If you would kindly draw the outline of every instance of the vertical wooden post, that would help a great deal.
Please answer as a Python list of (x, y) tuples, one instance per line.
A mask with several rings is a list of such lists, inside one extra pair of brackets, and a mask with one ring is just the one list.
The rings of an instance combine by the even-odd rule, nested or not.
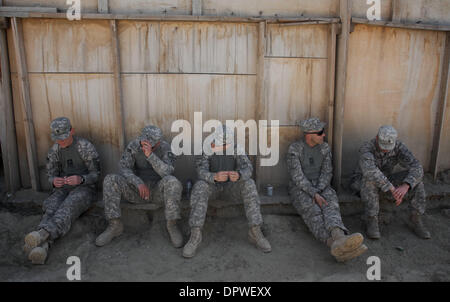
[(391, 8), (392, 18), (392, 22), (399, 23), (401, 22), (401, 11), (400, 0), (392, 0)]
[(121, 152), (125, 149), (125, 125), (123, 103), (123, 96), (121, 74), (121, 70), (120, 49), (118, 33), (117, 24), (117, 20), (111, 20), (110, 23), (112, 35), (113, 57), (113, 67), (115, 87), (114, 98), (114, 105), (115, 109), (119, 135), (119, 147)]
[(449, 92), (448, 82), (449, 82), (450, 54), (450, 32), (446, 32), (446, 39), (443, 62), (442, 61), (441, 80), (439, 92), (439, 101), (436, 120), (432, 151), (431, 153), (430, 170), (433, 174), (434, 179), (436, 180), (439, 169), (439, 162), (441, 142), (443, 138), (442, 135), (443, 126), (446, 114), (447, 100)]
[[(267, 107), (265, 95), (265, 87), (264, 83), (265, 79), (265, 64), (266, 42), (266, 21), (262, 22), (259, 22), (258, 33), (257, 61), (256, 80), (256, 120), (259, 124), (259, 120), (268, 119), (267, 112)], [(261, 182), (260, 176), (261, 174), (260, 158), (261, 157), (257, 156), (256, 163), (255, 176), (257, 188), (260, 188)]]
[(22, 100), (21, 105), (23, 113), (24, 119), (25, 136), (27, 151), (27, 157), (30, 173), (31, 183), (34, 190), (39, 191), (40, 189), (39, 174), (37, 156), (37, 152), (32, 111), (29, 87), (29, 81), (27, 68), (22, 26), (21, 19), (14, 17), (12, 19), (12, 30), (14, 42), (14, 46), (17, 65), (18, 80), (20, 95)]
[(5, 174), (6, 186), (7, 190), (12, 193), (16, 192), (20, 188), (21, 184), (19, 171), (18, 156), (15, 126), (14, 113), (11, 89), (11, 80), (10, 73), (8, 49), (5, 28), (0, 28), (0, 49), (1, 77), (0, 100), (0, 139), (2, 143), (2, 157)]
[(333, 138), (334, 114), (335, 94), (335, 90), (336, 58), (336, 48), (337, 24), (331, 24), (329, 27), (328, 52), (328, 76), (327, 80), (328, 102), (328, 108), (327, 106), (328, 114), (328, 132), (327, 130), (328, 144), (333, 147)]
[(108, 0), (98, 0), (98, 12), (101, 13), (109, 13), (109, 9)]
[(342, 162), (342, 149), (343, 139), (344, 119), (345, 99), (345, 95), (347, 72), (348, 48), (351, 24), (351, 0), (340, 0), (340, 14), (342, 26), (341, 34), (339, 35), (338, 44), (336, 78), (336, 94), (333, 135), (333, 152), (334, 174), (333, 184), (336, 190), (341, 191)]
[(192, 0), (192, 15), (197, 16), (201, 16), (202, 14), (202, 0)]

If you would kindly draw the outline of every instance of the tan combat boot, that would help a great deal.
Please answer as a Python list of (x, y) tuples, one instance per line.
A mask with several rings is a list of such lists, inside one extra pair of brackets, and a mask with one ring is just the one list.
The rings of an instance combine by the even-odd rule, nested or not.
[(179, 248), (182, 247), (183, 243), (183, 237), (177, 225), (177, 221), (175, 220), (168, 220), (167, 223), (167, 229), (172, 243), (175, 248)]
[(372, 239), (379, 239), (381, 236), (378, 225), (378, 216), (374, 216), (370, 217), (367, 217), (367, 236)]
[(417, 236), (423, 239), (428, 239), (432, 238), (430, 233), (423, 224), (422, 215), (421, 215), (415, 211), (414, 210), (411, 214), (410, 219), (414, 231)]
[(355, 233), (347, 236), (341, 228), (335, 227), (331, 232), (332, 239), (333, 241), (331, 245), (331, 254), (335, 257), (341, 256), (344, 254), (355, 250), (361, 246), (364, 238), (361, 233)]
[(271, 252), (271, 246), (267, 239), (264, 236), (261, 231), (261, 230), (260, 226), (254, 226), (250, 228), (248, 235), (250, 242), (251, 242), (264, 252), (269, 253), (267, 252)]
[(95, 244), (100, 247), (105, 245), (110, 242), (113, 238), (120, 236), (123, 232), (123, 225), (120, 219), (111, 219), (108, 226), (105, 231), (96, 238)]
[(46, 242), (41, 245), (43, 246), (39, 246), (32, 249), (28, 256), (28, 258), (32, 263), (33, 264), (44, 264), (46, 260), (48, 253), (49, 246), (48, 242)]
[(337, 256), (335, 257), (338, 262), (344, 262), (355, 258), (361, 255), (367, 251), (368, 249), (366, 245), (362, 244), (356, 249), (352, 251), (348, 252), (345, 253), (340, 256)]
[(25, 242), (24, 250), (27, 251), (25, 252), (30, 251), (35, 248), (42, 244), (48, 240), (50, 234), (44, 229), (39, 229), (41, 230), (31, 232), (25, 236), (24, 240)]
[(202, 236), (201, 229), (200, 227), (193, 227), (192, 229), (191, 227), (191, 232), (189, 241), (187, 242), (183, 249), (183, 256), (186, 258), (191, 258), (195, 256), (196, 250), (200, 244), (202, 240)]

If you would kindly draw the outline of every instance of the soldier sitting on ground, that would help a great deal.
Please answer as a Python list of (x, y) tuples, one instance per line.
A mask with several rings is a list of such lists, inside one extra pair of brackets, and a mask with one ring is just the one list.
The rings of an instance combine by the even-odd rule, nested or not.
[(260, 207), (260, 202), (255, 183), (251, 178), (252, 172), (252, 166), (247, 156), (243, 151), (241, 156), (237, 153), (238, 147), (234, 147), (234, 155), (226, 155), (226, 150), (232, 146), (234, 141), (234, 135), (225, 125), (216, 136), (211, 146), (212, 155), (206, 155), (205, 153), (196, 160), (197, 172), (199, 179), (193, 187), (190, 200), (191, 209), (189, 223), (191, 230), (190, 238), (183, 250), (183, 256), (187, 258), (193, 257), (202, 239), (202, 229), (205, 221), (208, 204), (208, 200), (219, 197), (221, 195), (226, 199), (242, 199), (244, 205), (249, 227), (248, 237), (251, 242), (264, 252), (271, 252), (271, 245), (263, 235), (260, 228), (263, 222)]
[(75, 132), (68, 118), (61, 117), (51, 121), (51, 139), (56, 142), (48, 152), (46, 168), (49, 182), (53, 185), (53, 192), (43, 203), (44, 214), (37, 230), (26, 235), (24, 249), (33, 264), (44, 264), (47, 256), (49, 245), (56, 239), (65, 235), (70, 229), (75, 220), (92, 205), (97, 196), (96, 184), (100, 174), (99, 156), (93, 144), (81, 137), (74, 136)]
[(290, 145), (287, 155), (287, 165), (291, 180), (289, 186), (289, 192), (294, 206), (315, 238), (327, 244), (331, 249), (331, 253), (340, 263), (354, 258), (364, 253), (368, 249), (363, 243), (363, 236), (359, 233), (347, 235), (348, 231), (342, 222), (337, 195), (330, 185), (332, 174), (332, 159), (330, 147), (324, 141), (324, 130), (325, 124), (316, 118), (311, 118), (299, 123), (304, 134), (304, 138)]
[[(379, 204), (379, 200), (380, 196), (384, 197), (399, 206), (405, 199), (410, 200), (409, 206), (410, 210), (410, 220), (414, 231), (420, 238), (427, 239), (432, 238), (429, 232), (425, 227), (422, 220), (426, 207), (425, 189), (422, 180), (424, 173), (421, 164), (401, 141), (397, 140), (397, 131), (391, 126), (382, 126), (379, 130), (377, 137), (363, 144), (359, 151), (359, 161), (352, 178), (352, 182), (351, 187), (353, 191), (360, 194), (362, 200), (365, 205), (365, 213), (367, 224), (367, 234), (369, 238), (378, 239), (381, 237), (378, 224)], [(393, 174), (394, 167), (398, 164), (408, 170)]]
[(123, 231), (123, 225), (120, 219), (121, 215), (120, 203), (122, 198), (132, 203), (163, 203), (165, 207), (166, 226), (173, 246), (179, 249), (183, 244), (183, 238), (176, 221), (181, 218), (180, 211), (180, 204), (182, 193), (182, 185), (173, 174), (176, 157), (171, 151), (171, 147), (166, 141), (162, 140), (163, 133), (158, 127), (151, 125), (143, 128), (140, 136), (129, 143), (122, 155), (119, 165), (119, 174), (110, 174), (105, 177), (103, 185), (103, 195), (105, 216), (109, 223), (105, 231), (96, 238), (96, 246), (104, 246), (114, 238), (121, 235)]

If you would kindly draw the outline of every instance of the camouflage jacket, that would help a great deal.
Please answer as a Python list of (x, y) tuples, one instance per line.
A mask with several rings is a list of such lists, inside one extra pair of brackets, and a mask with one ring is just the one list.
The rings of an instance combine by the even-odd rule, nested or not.
[[(196, 158), (196, 168), (199, 181), (202, 180), (215, 185), (214, 175), (216, 174), (210, 170), (210, 163), (212, 156), (207, 155), (204, 153)], [(244, 155), (239, 155), (238, 151), (239, 147), (235, 146), (234, 152), (234, 156), (236, 165), (236, 170), (240, 175), (239, 181), (242, 180), (249, 180), (252, 176), (253, 168), (251, 163), (247, 155), (241, 150), (240, 153)]]
[(290, 174), (290, 188), (294, 187), (298, 187), (307, 193), (313, 198), (316, 193), (320, 193), (329, 186), (332, 178), (332, 159), (331, 150), (328, 144), (324, 142), (323, 144), (319, 145), (319, 149), (323, 156), (323, 160), (320, 171), (320, 177), (316, 180), (309, 180), (305, 175), (302, 169), (301, 162), (304, 153), (303, 150), (305, 147), (306, 143), (303, 138), (302, 140), (293, 143), (289, 146), (286, 160), (289, 174)]
[[(87, 169), (88, 173), (89, 174), (81, 175), (85, 180), (84, 185), (91, 185), (96, 184), (100, 175), (100, 162), (99, 155), (95, 148), (93, 144), (86, 139), (80, 137), (74, 136), (74, 140), (73, 144), (75, 144), (77, 150)], [(63, 173), (60, 152), (61, 147), (57, 144), (54, 144), (50, 149), (47, 156), (47, 161), (46, 166), (47, 172), (48, 180), (53, 186), (53, 181), (55, 177), (61, 177)]]
[(360, 179), (364, 176), (370, 180), (375, 182), (380, 189), (385, 192), (389, 191), (393, 186), (386, 176), (388, 176), (393, 173), (394, 168), (398, 163), (402, 167), (408, 169), (408, 174), (403, 182), (410, 185), (411, 189), (421, 182), (424, 174), (422, 166), (420, 163), (408, 149), (405, 144), (398, 140), (397, 140), (395, 148), (390, 152), (384, 153), (378, 150), (376, 139), (373, 139), (363, 144), (359, 151), (360, 156), (359, 161), (354, 174), (353, 179)]
[[(127, 179), (127, 181), (137, 187), (152, 179), (152, 174), (160, 178), (173, 174), (174, 170), (174, 166), (176, 159), (175, 155), (171, 151), (171, 146), (165, 141), (161, 141), (159, 146), (152, 152), (148, 158), (146, 158), (141, 148), (140, 141), (139, 139), (135, 139), (129, 143), (122, 155), (119, 165), (119, 173)], [(145, 179), (146, 174), (150, 179)], [(138, 173), (142, 178), (137, 175)]]

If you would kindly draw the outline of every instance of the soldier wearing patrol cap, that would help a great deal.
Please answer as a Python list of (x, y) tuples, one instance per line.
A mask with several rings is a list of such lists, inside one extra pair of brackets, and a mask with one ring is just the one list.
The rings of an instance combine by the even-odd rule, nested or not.
[(325, 133), (325, 123), (316, 118), (311, 118), (298, 123), (305, 136), (301, 139), (291, 144), (287, 154), (287, 164), (290, 177), (289, 192), (294, 206), (315, 238), (328, 245), (331, 249), (331, 253), (337, 261), (342, 262), (352, 259), (364, 253), (368, 249), (363, 243), (363, 236), (359, 233), (347, 235), (348, 231), (342, 222), (337, 195), (330, 185), (332, 174), (332, 159), (330, 146), (324, 141)]
[(143, 128), (140, 136), (130, 142), (123, 153), (119, 165), (119, 174), (110, 174), (105, 177), (103, 185), (103, 196), (105, 211), (105, 216), (109, 223), (107, 229), (96, 238), (96, 246), (104, 246), (114, 238), (122, 234), (123, 230), (123, 225), (120, 219), (121, 215), (120, 203), (122, 198), (132, 203), (151, 203), (164, 204), (167, 229), (172, 243), (177, 249), (183, 245), (183, 238), (176, 221), (180, 219), (180, 204), (182, 193), (182, 185), (173, 174), (176, 157), (171, 151), (171, 146), (164, 140), (161, 129), (152, 125)]
[[(379, 198), (382, 196), (393, 202), (398, 206), (405, 200), (410, 200), (409, 206), (410, 210), (410, 219), (412, 228), (420, 238), (427, 239), (432, 237), (424, 225), (422, 220), (426, 207), (425, 189), (422, 180), (424, 174), (422, 166), (420, 163), (408, 149), (404, 143), (397, 139), (398, 135), (396, 130), (391, 126), (383, 126), (379, 128), (378, 135), (373, 139), (363, 144), (359, 151), (359, 161), (354, 173), (351, 186), (352, 190), (360, 194), (361, 198), (365, 205), (365, 210), (367, 226), (367, 234), (370, 238), (377, 239), (381, 237), (378, 224), (379, 204)], [(398, 164), (407, 170), (393, 174), (394, 167)]]
[(264, 236), (260, 228), (263, 222), (260, 207), (260, 201), (254, 180), (251, 179), (253, 167), (250, 161), (245, 153), (240, 146), (234, 146), (233, 155), (227, 155), (226, 150), (232, 147), (234, 140), (233, 131), (224, 125), (216, 131), (214, 140), (211, 146), (210, 152), (205, 152), (196, 159), (196, 164), (198, 180), (193, 187), (190, 199), (191, 209), (189, 220), (189, 225), (191, 229), (190, 239), (183, 248), (183, 256), (187, 258), (194, 257), (197, 249), (202, 240), (202, 231), (205, 221), (208, 204), (209, 199), (221, 196), (228, 200), (242, 200), (244, 205), (249, 228), (248, 237), (251, 242), (264, 252), (271, 252), (271, 245)]
[(69, 231), (73, 222), (84, 212), (89, 208), (96, 199), (96, 186), (100, 173), (100, 167), (99, 156), (93, 144), (83, 138), (76, 136), (69, 119), (65, 117), (59, 117), (52, 121), (50, 126), (52, 140), (56, 142), (48, 152), (46, 168), (49, 182), (53, 185), (53, 192), (43, 203), (44, 214), (37, 230), (26, 235), (24, 249), (28, 254), (28, 258), (35, 264), (42, 264), (46, 261), (49, 244)]

